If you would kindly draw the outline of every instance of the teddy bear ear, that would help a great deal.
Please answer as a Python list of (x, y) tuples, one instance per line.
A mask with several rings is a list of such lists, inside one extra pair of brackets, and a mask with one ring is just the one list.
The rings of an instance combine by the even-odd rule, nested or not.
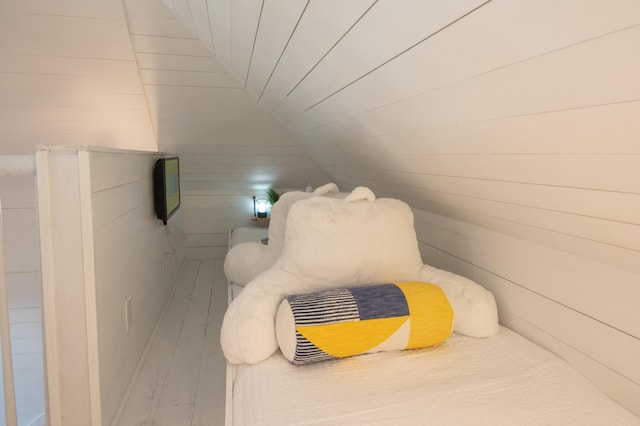
[(369, 188), (365, 187), (356, 187), (345, 199), (346, 202), (354, 202), (364, 200), (372, 202), (376, 200), (376, 196)]
[(319, 195), (334, 194), (339, 192), (338, 186), (334, 183), (328, 183), (315, 189), (314, 193), (315, 195)]

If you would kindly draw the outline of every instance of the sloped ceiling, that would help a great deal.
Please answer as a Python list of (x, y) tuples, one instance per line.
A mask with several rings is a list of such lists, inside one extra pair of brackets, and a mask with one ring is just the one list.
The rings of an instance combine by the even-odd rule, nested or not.
[(636, 271), (640, 237), (640, 192), (640, 128), (637, 118), (640, 113), (640, 56), (640, 3), (633, 0), (599, 2), (534, 0), (517, 2), (493, 0), (435, 1), (332, 0), (300, 1), (163, 0), (169, 9), (207, 46), (253, 98), (282, 124), (311, 157), (345, 189), (360, 185), (372, 186), (379, 195), (400, 197), (417, 208), (470, 222)]

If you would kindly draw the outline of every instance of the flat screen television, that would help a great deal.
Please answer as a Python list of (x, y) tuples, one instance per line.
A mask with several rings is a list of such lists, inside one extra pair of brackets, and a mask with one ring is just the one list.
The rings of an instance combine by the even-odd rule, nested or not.
[(153, 177), (154, 185), (154, 198), (156, 214), (158, 219), (162, 220), (165, 225), (167, 224), (169, 219), (180, 207), (180, 178), (179, 157), (173, 157), (171, 158), (162, 158), (157, 161), (154, 167)]

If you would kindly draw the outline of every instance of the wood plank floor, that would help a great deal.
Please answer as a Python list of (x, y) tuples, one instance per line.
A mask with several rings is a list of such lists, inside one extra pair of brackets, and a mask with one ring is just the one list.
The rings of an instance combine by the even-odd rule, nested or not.
[(219, 344), (220, 327), (227, 303), (227, 284), (223, 269), (223, 259), (209, 260), (188, 260), (179, 277), (174, 294), (160, 323), (140, 372), (117, 424), (121, 426), (211, 426), (224, 425), (225, 387), (226, 363)]

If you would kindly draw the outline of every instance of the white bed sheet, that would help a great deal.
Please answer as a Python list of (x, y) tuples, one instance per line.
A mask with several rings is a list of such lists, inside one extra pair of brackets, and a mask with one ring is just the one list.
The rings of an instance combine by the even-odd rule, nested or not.
[(486, 339), (476, 339), (454, 334), (447, 342), (434, 348), (373, 354), (302, 366), (293, 366), (279, 352), (261, 364), (236, 366), (233, 394), (233, 424), (237, 426), (268, 425), (576, 425), (640, 425), (640, 419), (613, 401), (559, 358), (508, 329), (502, 328), (497, 336)]
[[(228, 366), (227, 415), (227, 423), (237, 426), (366, 425), (428, 425), (432, 426), (483, 425), (620, 425), (640, 425), (640, 419), (613, 401), (561, 359), (509, 329), (501, 327), (499, 335), (486, 339), (476, 339), (455, 334), (443, 344), (433, 348), (372, 354), (302, 366), (293, 366), (279, 352), (258, 365)], [(233, 230), (230, 234), (230, 246), (247, 241), (258, 241), (267, 236), (267, 228), (246, 227)], [(236, 297), (243, 287), (229, 282), (230, 300)]]

